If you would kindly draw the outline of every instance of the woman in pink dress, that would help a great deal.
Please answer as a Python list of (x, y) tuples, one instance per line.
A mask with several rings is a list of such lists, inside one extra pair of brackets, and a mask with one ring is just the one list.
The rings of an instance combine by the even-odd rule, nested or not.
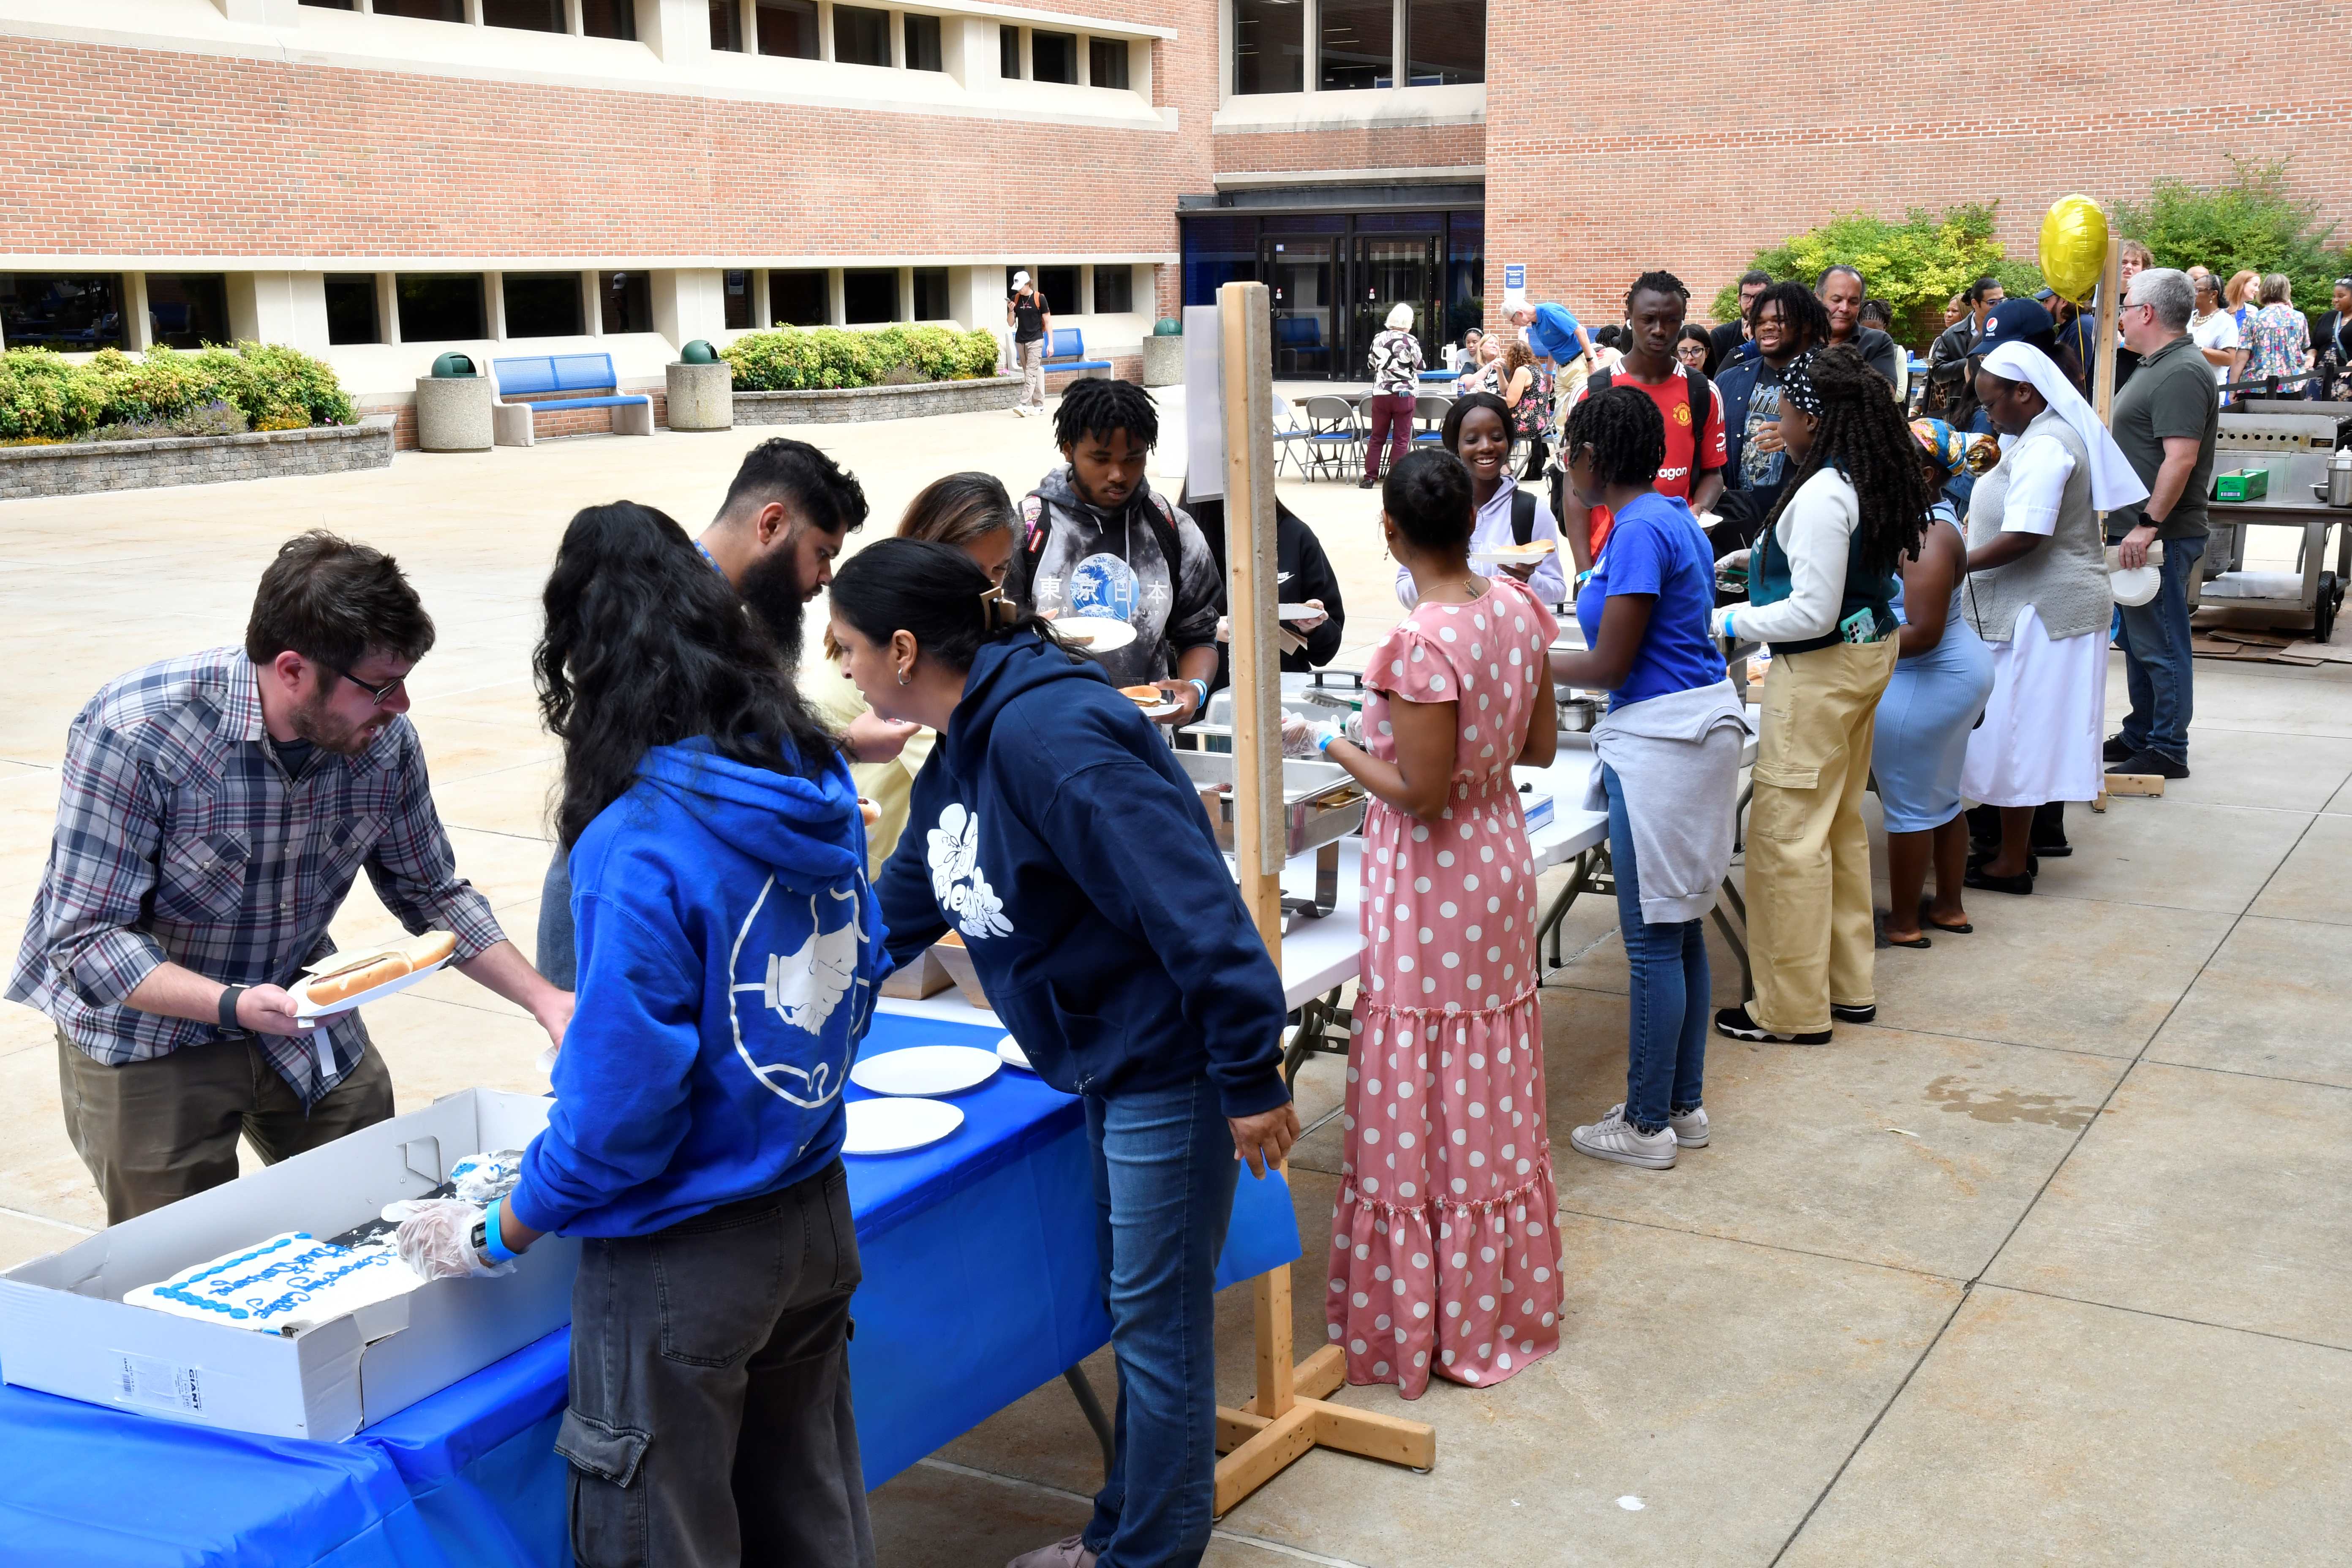
[(1366, 940), (1350, 1051), (1342, 1185), (1335, 1213), (1328, 1315), (1330, 1337), (1344, 1346), (1350, 1383), (1394, 1382), (1406, 1398), (1420, 1396), (1433, 1373), (1478, 1386), (1503, 1380), (1557, 1346), (1561, 1288), (1543, 1076), (1535, 872), (1510, 766), (1549, 764), (1558, 740), (1546, 657), (1556, 622), (1518, 581), (1476, 576), (1466, 559), (1475, 514), (1468, 472), (1451, 453), (1423, 447), (1392, 468), (1382, 489), (1388, 549), (1413, 574), (1418, 605), (1377, 647), (1368, 665), (1361, 746), (1320, 727), (1313, 742), (1374, 795), (1365, 822), (1362, 909)]

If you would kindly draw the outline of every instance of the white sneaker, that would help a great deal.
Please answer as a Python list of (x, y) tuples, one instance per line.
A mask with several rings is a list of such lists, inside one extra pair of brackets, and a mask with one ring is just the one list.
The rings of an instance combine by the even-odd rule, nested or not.
[[(1709, 1123), (1704, 1108), (1696, 1108), (1690, 1111), (1677, 1115), (1670, 1115), (1668, 1124), (1680, 1148), (1699, 1148), (1707, 1146), (1710, 1139)], [(1622, 1121), (1624, 1106), (1622, 1102), (1612, 1107), (1603, 1119), (1604, 1124), (1611, 1121)]]
[(1679, 1145), (1675, 1131), (1670, 1127), (1645, 1135), (1624, 1119), (1622, 1104), (1613, 1108), (1599, 1123), (1573, 1128), (1570, 1137), (1571, 1147), (1589, 1156), (1653, 1169), (1667, 1169), (1675, 1165)]

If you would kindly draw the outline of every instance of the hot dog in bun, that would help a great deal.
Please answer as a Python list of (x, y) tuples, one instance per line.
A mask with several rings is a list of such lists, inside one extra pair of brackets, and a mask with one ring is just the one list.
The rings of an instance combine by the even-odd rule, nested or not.
[(309, 980), (304, 989), (308, 1003), (320, 1006), (334, 1005), (436, 964), (453, 955), (457, 941), (453, 933), (436, 931), (415, 937), (389, 952), (346, 969)]

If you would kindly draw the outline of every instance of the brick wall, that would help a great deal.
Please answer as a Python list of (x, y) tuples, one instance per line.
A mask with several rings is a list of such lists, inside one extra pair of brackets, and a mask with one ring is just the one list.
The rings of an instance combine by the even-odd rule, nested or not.
[(0, 448), (0, 499), (53, 496), (336, 472), (389, 465), (394, 449), (385, 424), (371, 420), (353, 426), (333, 426), (208, 437), (180, 437), (120, 442), (64, 443), (47, 446)]
[(1212, 138), (1217, 173), (1475, 165), (1484, 162), (1486, 130), (1479, 123), (1391, 127), (1366, 127), (1301, 132), (1220, 133)]

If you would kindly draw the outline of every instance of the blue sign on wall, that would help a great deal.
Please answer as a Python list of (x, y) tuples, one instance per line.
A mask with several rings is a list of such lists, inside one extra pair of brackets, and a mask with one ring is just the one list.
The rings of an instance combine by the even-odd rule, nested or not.
[(1521, 264), (1507, 264), (1505, 268), (1505, 287), (1507, 290), (1525, 290), (1525, 267)]

